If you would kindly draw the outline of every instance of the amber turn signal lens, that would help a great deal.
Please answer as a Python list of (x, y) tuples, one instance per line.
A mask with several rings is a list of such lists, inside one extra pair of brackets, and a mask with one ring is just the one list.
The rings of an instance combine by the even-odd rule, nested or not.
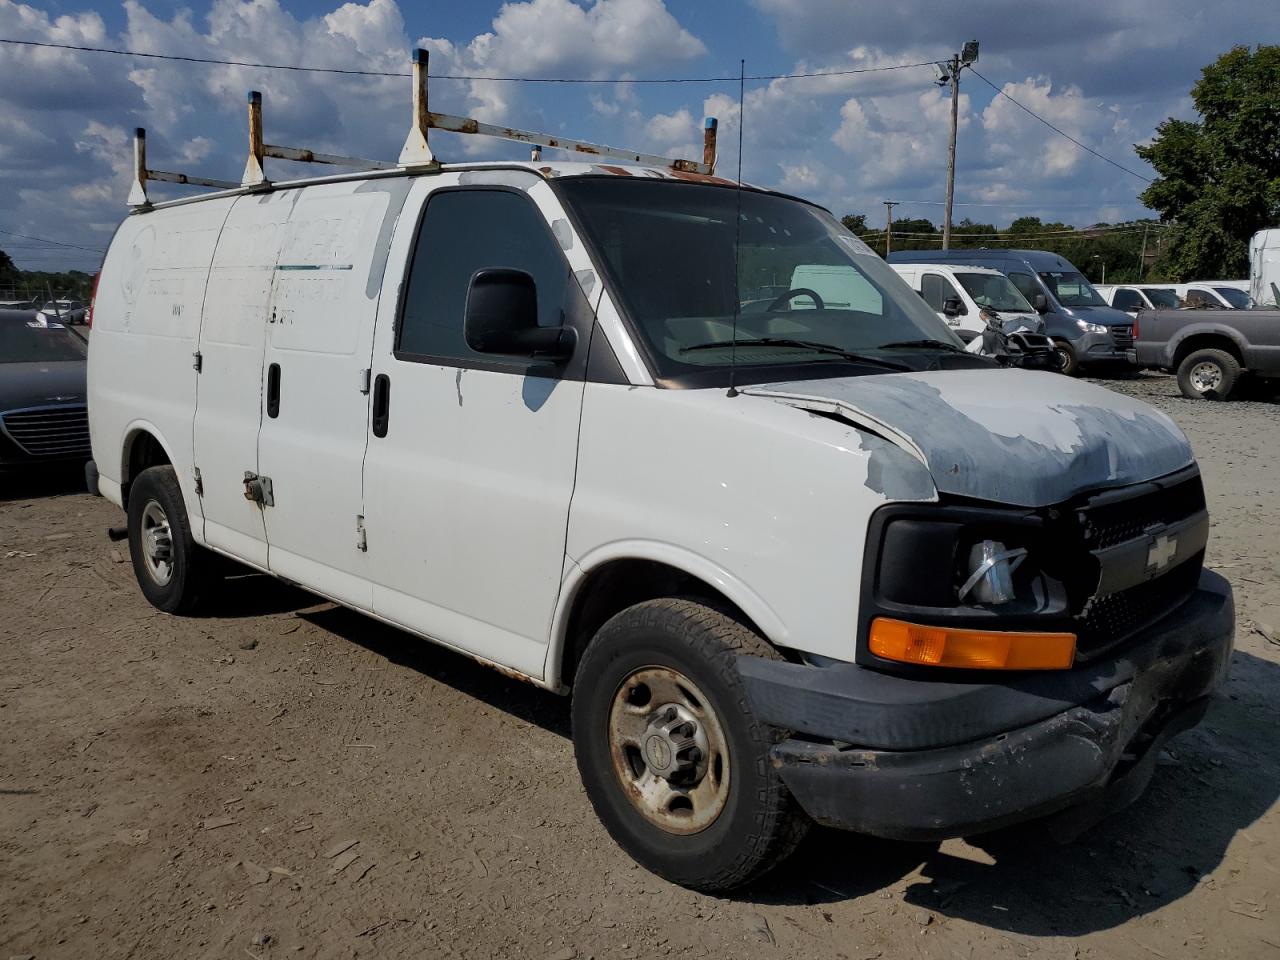
[(1035, 633), (960, 629), (920, 625), (887, 618), (877, 618), (872, 622), (869, 644), (871, 652), (882, 658), (912, 664), (972, 669), (1019, 670), (1048, 670), (1070, 668), (1074, 659), (1076, 636), (1070, 633)]

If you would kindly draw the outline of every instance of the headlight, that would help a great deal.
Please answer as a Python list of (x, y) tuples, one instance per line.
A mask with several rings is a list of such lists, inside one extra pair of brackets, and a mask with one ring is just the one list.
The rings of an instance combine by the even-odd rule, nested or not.
[(1088, 333), (1103, 334), (1109, 332), (1108, 328), (1102, 324), (1093, 323), (1077, 319), (1076, 323), (1080, 330)]
[(1001, 541), (985, 540), (970, 547), (968, 559), (968, 576), (958, 589), (958, 598), (962, 601), (968, 599), (985, 604), (1003, 604), (1014, 600), (1016, 596), (1012, 580), (1012, 574), (1026, 558), (1028, 552), (1026, 548), (1007, 549)]

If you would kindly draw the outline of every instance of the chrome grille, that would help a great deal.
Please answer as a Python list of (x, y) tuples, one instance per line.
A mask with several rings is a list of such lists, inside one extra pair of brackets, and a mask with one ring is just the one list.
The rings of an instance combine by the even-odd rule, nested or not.
[(87, 459), (90, 454), (90, 440), (86, 405), (51, 406), (6, 412), (0, 418), (5, 434), (24, 452), (33, 457), (50, 459), (83, 456)]

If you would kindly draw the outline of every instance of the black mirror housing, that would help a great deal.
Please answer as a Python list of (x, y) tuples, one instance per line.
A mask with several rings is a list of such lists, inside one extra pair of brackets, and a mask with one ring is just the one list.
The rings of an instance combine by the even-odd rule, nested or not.
[(961, 300), (955, 297), (948, 297), (943, 302), (943, 314), (948, 317), (954, 317), (963, 315), (967, 312)]
[(1048, 301), (1046, 296), (1042, 293), (1033, 295), (1032, 302), (1033, 309), (1042, 314), (1048, 312)]
[(528, 272), (509, 268), (489, 268), (477, 271), (470, 280), (464, 314), (464, 337), (469, 348), (477, 352), (563, 361), (572, 355), (577, 335), (571, 327), (539, 327), (536, 283)]

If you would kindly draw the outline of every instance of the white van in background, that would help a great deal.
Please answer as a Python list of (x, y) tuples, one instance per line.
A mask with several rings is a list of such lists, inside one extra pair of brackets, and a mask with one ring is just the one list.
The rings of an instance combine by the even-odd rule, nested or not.
[(1261, 230), (1254, 234), (1250, 241), (1250, 281), (1249, 292), (1255, 307), (1280, 307), (1280, 228)]
[(1234, 281), (1203, 281), (1191, 283), (1104, 285), (1094, 286), (1099, 294), (1114, 308), (1135, 314), (1141, 309), (1249, 309), (1252, 304), (1248, 294)]
[(967, 343), (985, 329), (984, 310), (996, 311), (1003, 320), (1022, 319), (1036, 332), (1044, 333), (1043, 319), (1003, 272), (990, 268), (949, 264), (909, 263), (892, 263), (892, 268)]
[(1133, 314), (1143, 309), (1179, 309), (1182, 305), (1181, 299), (1173, 284), (1155, 286), (1149, 285), (1095, 285), (1095, 290), (1112, 307)]

